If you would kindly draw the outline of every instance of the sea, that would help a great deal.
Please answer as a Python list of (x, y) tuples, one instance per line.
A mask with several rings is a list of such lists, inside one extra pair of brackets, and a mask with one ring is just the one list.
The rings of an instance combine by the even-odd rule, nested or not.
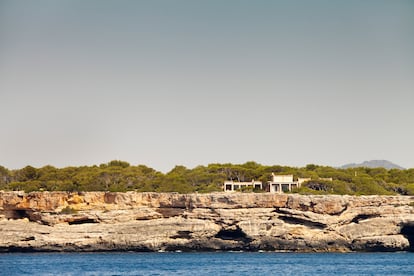
[(0, 275), (196, 275), (309, 275), (414, 275), (414, 253), (303, 253), (233, 252), (195, 253), (180, 252), (144, 253), (130, 252), (126, 253), (0, 253)]

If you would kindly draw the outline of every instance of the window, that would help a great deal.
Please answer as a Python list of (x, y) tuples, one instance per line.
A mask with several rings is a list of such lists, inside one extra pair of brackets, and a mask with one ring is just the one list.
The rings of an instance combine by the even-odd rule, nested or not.
[(289, 184), (282, 184), (282, 191), (285, 192), (290, 191), (289, 186)]

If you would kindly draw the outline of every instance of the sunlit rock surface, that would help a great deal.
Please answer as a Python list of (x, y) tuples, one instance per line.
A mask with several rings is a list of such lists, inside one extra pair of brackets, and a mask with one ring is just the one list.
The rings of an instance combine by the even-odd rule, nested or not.
[(110, 250), (125, 251), (196, 251), (237, 250), (256, 251), (261, 250), (278, 251), (327, 252), (370, 251), (414, 251), (414, 197), (404, 196), (350, 196), (328, 195), (318, 196), (290, 194), (244, 193), (181, 194), (173, 193), (141, 193), (131, 192), (123, 193), (87, 192), (79, 193), (57, 192), (42, 192), (25, 194), (21, 192), (0, 192), (0, 252), (23, 251), (106, 251)]

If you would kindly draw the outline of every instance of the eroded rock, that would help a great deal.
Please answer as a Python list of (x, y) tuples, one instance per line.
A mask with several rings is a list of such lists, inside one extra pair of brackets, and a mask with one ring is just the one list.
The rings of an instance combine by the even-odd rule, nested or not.
[(414, 198), (405, 196), (344, 196), (330, 195), (319, 196), (290, 194), (222, 193), (199, 194), (155, 193), (138, 193), (134, 192), (120, 193), (90, 192), (77, 193), (59, 192), (41, 192), (26, 194), (19, 192), (0, 192), (0, 251), (96, 251), (119, 250), (148, 251), (189, 250), (283, 250), (307, 252), (386, 251), (413, 250), (414, 246)]

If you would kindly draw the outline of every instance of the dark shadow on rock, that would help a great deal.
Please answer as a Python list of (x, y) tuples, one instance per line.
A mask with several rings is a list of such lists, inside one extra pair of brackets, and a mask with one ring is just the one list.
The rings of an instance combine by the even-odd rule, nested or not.
[(380, 217), (380, 215), (370, 214), (360, 214), (356, 216), (350, 221), (354, 223), (359, 223), (360, 221), (374, 218)]
[(190, 239), (193, 237), (190, 235), (194, 232), (188, 231), (177, 231), (177, 234), (173, 236), (172, 236), (169, 238), (176, 239)]
[(327, 225), (322, 223), (308, 220), (304, 218), (300, 218), (291, 216), (280, 215), (282, 216), (277, 217), (286, 223), (290, 224), (294, 224), (301, 225), (314, 229), (323, 229), (327, 227)]
[(408, 239), (409, 243), (409, 246), (408, 251), (413, 252), (414, 252), (414, 222), (409, 222), (411, 223), (404, 224), (401, 229), (401, 234)]
[(252, 239), (247, 236), (245, 232), (243, 232), (238, 226), (237, 228), (233, 230), (231, 229), (223, 229), (218, 232), (215, 236), (215, 238), (218, 238), (224, 240), (228, 240), (241, 241), (245, 243), (248, 243), (252, 241)]
[(73, 219), (69, 221), (68, 222), (69, 225), (74, 225), (90, 223), (97, 223), (99, 222), (94, 219), (90, 218), (77, 218)]

